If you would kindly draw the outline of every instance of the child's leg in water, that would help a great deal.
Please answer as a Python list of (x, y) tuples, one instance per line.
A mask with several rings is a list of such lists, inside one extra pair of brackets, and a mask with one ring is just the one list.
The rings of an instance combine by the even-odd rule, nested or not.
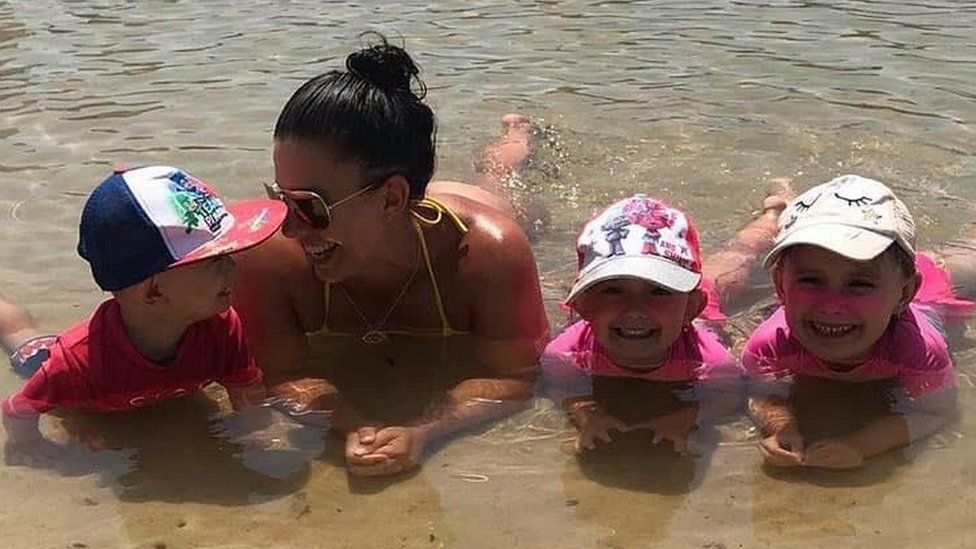
[(482, 189), (496, 196), (507, 205), (506, 209), (530, 235), (536, 234), (548, 225), (550, 217), (549, 211), (543, 200), (537, 194), (526, 192), (521, 183), (521, 173), (527, 165), (533, 150), (533, 138), (534, 126), (528, 117), (520, 114), (506, 114), (501, 118), (505, 134), (487, 145), (482, 154), (475, 162), (475, 169), (478, 174), (475, 184)]
[(972, 299), (976, 298), (976, 225), (971, 225), (962, 232), (959, 238), (951, 240), (932, 252), (937, 264), (944, 266), (948, 271), (955, 290), (958, 296), (962, 298)]
[(723, 305), (734, 301), (741, 296), (752, 270), (765, 253), (770, 249), (777, 232), (777, 223), (780, 214), (794, 194), (789, 178), (777, 178), (772, 181), (773, 185), (768, 196), (764, 199), (762, 211), (758, 217), (743, 228), (719, 251), (706, 258), (703, 263), (703, 274), (714, 282)]
[(30, 339), (39, 335), (35, 320), (27, 310), (6, 300), (0, 295), (0, 346), (8, 356), (15, 352), (21, 344)]
[(506, 180), (515, 176), (525, 167), (532, 152), (531, 143), (532, 124), (528, 117), (520, 114), (511, 113), (503, 116), (501, 120), (505, 130), (504, 135), (486, 146), (481, 156), (475, 163), (475, 169), (479, 176), (477, 184), (489, 191), (506, 197), (507, 191), (504, 186)]

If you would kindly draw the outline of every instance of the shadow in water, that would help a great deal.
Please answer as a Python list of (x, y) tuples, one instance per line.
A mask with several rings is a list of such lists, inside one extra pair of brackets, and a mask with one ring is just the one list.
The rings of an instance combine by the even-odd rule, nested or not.
[[(264, 466), (273, 469), (276, 461), (289, 460), (294, 456), (287, 451), (247, 450), (214, 436), (214, 418), (222, 413), (221, 405), (201, 392), (150, 408), (119, 414), (74, 414), (64, 418), (62, 424), (70, 437), (92, 446), (130, 452), (135, 466), (110, 483), (122, 501), (196, 502), (230, 506), (247, 505), (255, 495), (263, 497), (285, 495), (299, 490), (309, 478), (307, 461), (292, 475), (272, 475), (259, 473), (248, 466), (247, 459), (263, 461)], [(257, 457), (249, 452), (264, 453)]]
[[(862, 467), (850, 470), (832, 470), (805, 468), (786, 469), (764, 466), (759, 469), (756, 477), (753, 519), (758, 539), (765, 542), (795, 542), (805, 539), (820, 539), (831, 536), (852, 536), (858, 533), (854, 510), (882, 506), (886, 497), (897, 489), (897, 470), (907, 462), (903, 450), (894, 450), (868, 460)], [(889, 380), (860, 383), (848, 383), (799, 375), (791, 391), (790, 403), (807, 445), (824, 438), (840, 437), (858, 429), (882, 415), (889, 413), (896, 382)], [(811, 485), (827, 490), (811, 491)]]
[[(606, 486), (659, 494), (681, 494), (689, 492), (699, 483), (715, 446), (714, 442), (696, 446), (699, 456), (675, 453), (671, 440), (653, 444), (654, 435), (650, 430), (640, 429), (623, 433), (611, 432), (612, 442), (597, 441), (597, 450), (581, 452), (578, 460), (582, 473), (589, 478)], [(593, 396), (603, 409), (626, 424), (640, 423), (694, 406), (687, 398), (691, 388), (689, 382), (654, 382), (638, 379), (595, 376), (593, 380)], [(699, 441), (708, 441), (707, 430), (689, 433), (689, 437)]]
[(667, 441), (656, 445), (652, 443), (653, 434), (645, 429), (624, 433), (613, 433), (611, 443), (598, 442), (597, 450), (585, 451), (578, 456), (579, 467), (584, 476), (605, 486), (656, 494), (685, 494), (693, 488), (696, 478), (696, 458), (692, 455), (675, 453)]

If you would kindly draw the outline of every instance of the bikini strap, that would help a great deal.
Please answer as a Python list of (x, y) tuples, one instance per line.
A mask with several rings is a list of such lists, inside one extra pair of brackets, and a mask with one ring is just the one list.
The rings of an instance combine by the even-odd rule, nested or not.
[[(453, 331), (448, 320), (437, 280), (433, 269), (427, 244), (421, 225), (422, 222), (416, 218), (421, 218), (415, 212), (415, 219), (411, 222), (417, 233), (421, 248), (422, 255), (432, 284), (436, 305), (440, 316), (442, 333), (445, 337), (451, 335)], [(439, 221), (441, 216), (440, 209), (437, 220)], [(451, 211), (444, 209), (449, 213)], [(463, 228), (466, 232), (466, 227)]]
[[(453, 222), (461, 234), (466, 234), (469, 230), (465, 223), (449, 208), (436, 198), (430, 197), (426, 197), (415, 202), (409, 211), (418, 223), (428, 227), (438, 225), (445, 215)], [(433, 217), (427, 217), (419, 212), (417, 208), (434, 211)]]

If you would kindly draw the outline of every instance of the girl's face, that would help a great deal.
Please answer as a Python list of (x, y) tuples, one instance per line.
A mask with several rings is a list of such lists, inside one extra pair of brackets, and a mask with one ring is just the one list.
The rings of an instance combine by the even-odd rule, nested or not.
[(281, 189), (295, 191), (310, 191), (320, 196), (326, 204), (333, 205), (346, 197), (351, 199), (330, 210), (330, 220), (325, 228), (318, 228), (301, 219), (294, 211), (290, 211), (283, 226), (284, 235), (297, 241), (301, 244), (318, 278), (323, 281), (338, 282), (370, 267), (371, 252), (383, 248), (381, 223), (385, 204), (383, 188), (352, 196), (373, 181), (367, 181), (366, 175), (357, 162), (339, 158), (333, 147), (313, 141), (285, 140), (276, 143), (274, 149), (275, 179)]
[(687, 293), (677, 293), (638, 279), (618, 278), (601, 282), (588, 289), (573, 305), (577, 312), (592, 325), (597, 340), (604, 348), (610, 359), (619, 365), (638, 368), (657, 368), (667, 357), (671, 346), (679, 337), (683, 328), (699, 315), (705, 304), (704, 294), (697, 290)]
[(918, 276), (905, 278), (895, 260), (885, 253), (869, 261), (855, 261), (819, 247), (802, 245), (789, 250), (773, 273), (776, 289), (785, 309), (786, 319), (794, 338), (810, 352), (824, 361), (841, 367), (858, 365), (870, 357), (875, 343), (881, 338), (893, 317), (901, 313), (914, 296), (920, 280)]

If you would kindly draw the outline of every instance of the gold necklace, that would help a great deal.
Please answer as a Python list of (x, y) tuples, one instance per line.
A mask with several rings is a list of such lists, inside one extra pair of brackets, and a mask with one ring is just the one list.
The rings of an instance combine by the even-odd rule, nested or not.
[(365, 315), (341, 283), (336, 284), (344, 296), (367, 329), (361, 339), (363, 343), (371, 345), (389, 342), (389, 336), (381, 330), (392, 313), (404, 297), (419, 270), (421, 253), (420, 246), (418, 241), (415, 264), (411, 273), (395, 299), (385, 313), (375, 325), (369, 321)]

